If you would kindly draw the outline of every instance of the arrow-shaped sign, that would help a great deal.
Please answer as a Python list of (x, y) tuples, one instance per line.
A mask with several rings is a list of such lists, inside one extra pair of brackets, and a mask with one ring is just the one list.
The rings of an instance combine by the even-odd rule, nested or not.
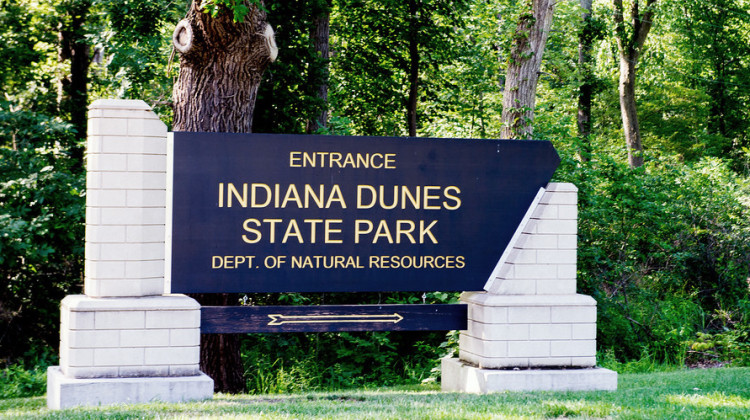
[(560, 160), (550, 141), (402, 138), (177, 132), (173, 136), (171, 291), (182, 293), (236, 293), (432, 291), (469, 291), (482, 290), (537, 194), (549, 182)]
[(299, 316), (293, 315), (271, 314), (267, 316), (272, 319), (267, 325), (298, 324), (336, 323), (391, 323), (395, 324), (403, 320), (403, 316), (397, 313), (391, 314), (369, 314), (347, 315), (309, 315)]

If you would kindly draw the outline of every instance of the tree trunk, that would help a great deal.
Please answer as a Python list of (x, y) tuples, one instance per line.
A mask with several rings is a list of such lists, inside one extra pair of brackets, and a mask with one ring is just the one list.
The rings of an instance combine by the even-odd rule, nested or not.
[[(215, 19), (200, 10), (200, 0), (194, 0), (186, 18), (177, 25), (173, 38), (174, 46), (180, 54), (180, 73), (174, 88), (174, 131), (215, 132), (250, 132), (255, 102), (263, 71), (275, 59), (277, 52), (271, 27), (267, 24), (265, 12), (253, 5), (245, 4), (251, 9), (242, 23), (233, 22), (231, 13), (226, 10)], [(210, 334), (201, 336), (201, 350), (200, 361), (201, 369), (215, 381), (215, 391), (237, 393), (245, 391), (246, 387), (243, 377), (244, 371), (241, 360), (239, 335)], [(201, 294), (192, 296), (202, 305), (226, 305), (236, 303), (228, 294), (216, 295)]]
[(326, 10), (323, 14), (317, 16), (313, 19), (311, 31), (311, 39), (313, 42), (315, 50), (325, 62), (325, 68), (326, 68), (324, 81), (318, 87), (317, 97), (321, 99), (325, 106), (317, 118), (308, 122), (306, 131), (313, 134), (317, 129), (327, 127), (328, 123), (328, 62), (330, 57), (329, 48), (330, 18), (330, 11)]
[(644, 162), (643, 155), (643, 147), (641, 139), (637, 114), (635, 90), (637, 61), (653, 22), (654, 14), (654, 5), (657, 0), (646, 0), (646, 10), (641, 14), (639, 0), (633, 0), (630, 12), (630, 18), (632, 30), (627, 30), (624, 18), (623, 0), (613, 0), (615, 28), (615, 38), (618, 48), (620, 60), (619, 95), (624, 134), (628, 155), (628, 163), (631, 168), (636, 168), (642, 166)]
[(631, 168), (636, 168), (643, 165), (643, 149), (640, 132), (636, 106), (635, 87), (635, 80), (636, 72), (634, 60), (630, 60), (625, 57), (621, 57), (620, 62), (619, 97), (623, 127), (624, 131), (628, 154), (628, 163)]
[(527, 9), (521, 15), (515, 32), (510, 54), (503, 99), (503, 104), (501, 137), (509, 139), (530, 139), (533, 134), (533, 127), (536, 87), (542, 58), (552, 21), (556, 2), (552, 0), (528, 0)]
[(578, 101), (577, 123), (580, 146), (578, 153), (579, 159), (583, 162), (588, 161), (591, 153), (590, 137), (592, 124), (591, 117), (594, 81), (591, 52), (593, 42), (596, 36), (591, 25), (592, 21), (591, 10), (592, 12), (592, 0), (580, 0), (580, 6), (584, 11), (582, 15), (583, 25), (582, 29), (579, 35), (579, 45), (578, 49), (579, 55), (578, 61), (579, 79), (580, 84), (579, 88)]
[(417, 114), (418, 92), (419, 70), (419, 44), (418, 40), (420, 19), (419, 13), (421, 4), (417, 4), (419, 0), (409, 0), (409, 55), (410, 59), (409, 74), (409, 90), (407, 110), (408, 132), (410, 137), (415, 137), (417, 128)]
[[(88, 97), (87, 86), (90, 61), (90, 46), (87, 40), (84, 26), (88, 17), (91, 6), (91, 0), (76, 0), (68, 2), (59, 33), (60, 40), (59, 61), (70, 60), (70, 73), (60, 80), (61, 86), (59, 105), (62, 114), (66, 115), (80, 137), (86, 136), (87, 130), (87, 115)], [(83, 161), (83, 148), (78, 148), (72, 149), (74, 159), (82, 165)]]
[(173, 42), (180, 53), (180, 73), (174, 88), (174, 130), (200, 132), (251, 132), (253, 113), (262, 73), (271, 61), (275, 59), (277, 50), (273, 38), (273, 31), (266, 21), (266, 14), (255, 5), (248, 5), (251, 10), (242, 23), (234, 23), (230, 12), (226, 11), (215, 18), (200, 11), (200, 0), (194, 0), (186, 18), (176, 26)]
[[(200, 343), (200, 369), (214, 380), (214, 391), (235, 394), (245, 392), (247, 388), (244, 376), (244, 368), (241, 357), (241, 343), (239, 334), (201, 334)], [(193, 294), (189, 296), (197, 300), (201, 306), (232, 306), (238, 304), (238, 299), (233, 299), (236, 295), (223, 293), (225, 294)]]

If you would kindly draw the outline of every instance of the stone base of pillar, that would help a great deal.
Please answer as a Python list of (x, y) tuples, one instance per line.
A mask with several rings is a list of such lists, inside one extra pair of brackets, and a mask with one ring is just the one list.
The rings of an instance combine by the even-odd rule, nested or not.
[(195, 300), (183, 295), (110, 298), (94, 298), (83, 295), (69, 295), (61, 303), (61, 316), (60, 365), (48, 369), (48, 408), (55, 409), (84, 405), (99, 405), (149, 402), (153, 401), (174, 402), (209, 399), (213, 393), (213, 380), (199, 371), (200, 335), (200, 306)]
[(462, 392), (483, 394), (495, 392), (512, 391), (612, 391), (617, 390), (617, 372), (602, 368), (558, 369), (482, 369), (455, 358), (443, 358), (442, 363), (442, 378), (441, 383), (442, 391), (451, 392)]
[(499, 295), (482, 292), (466, 292), (461, 297), (461, 301), (469, 304), (467, 330), (461, 331), (459, 343), (459, 358), (484, 369), (529, 368), (586, 368), (596, 366), (596, 301), (588, 296), (575, 294), (559, 295)]
[(102, 405), (144, 403), (159, 401), (164, 402), (181, 402), (208, 399), (212, 398), (214, 385), (213, 380), (201, 372), (195, 376), (169, 377), (100, 378), (71, 378), (64, 375), (58, 366), (50, 366), (47, 372), (48, 381), (47, 388), (47, 404), (50, 409), (63, 409), (78, 406), (97, 406)]

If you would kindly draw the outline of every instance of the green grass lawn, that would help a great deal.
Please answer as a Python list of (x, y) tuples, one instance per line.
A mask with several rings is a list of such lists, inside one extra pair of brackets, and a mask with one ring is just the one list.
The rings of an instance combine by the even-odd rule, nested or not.
[(121, 419), (144, 418), (172, 419), (215, 418), (273, 418), (290, 419), (296, 418), (347, 419), (459, 419), (579, 417), (584, 418), (714, 419), (723, 418), (750, 419), (750, 368), (718, 368), (714, 369), (619, 375), (619, 390), (615, 392), (527, 393), (503, 393), (484, 395), (442, 393), (434, 386), (426, 386), (278, 395), (216, 395), (212, 401), (198, 403), (170, 404), (159, 403), (101, 408), (84, 408), (56, 411), (47, 411), (44, 397), (10, 399), (0, 400), (0, 418), (15, 419), (29, 418), (40, 419)]

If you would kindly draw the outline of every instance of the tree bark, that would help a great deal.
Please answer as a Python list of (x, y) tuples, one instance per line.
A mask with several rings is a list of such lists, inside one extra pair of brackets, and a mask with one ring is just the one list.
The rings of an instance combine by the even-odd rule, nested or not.
[(510, 54), (503, 97), (503, 104), (501, 137), (509, 139), (530, 139), (533, 134), (533, 125), (536, 89), (541, 62), (552, 21), (556, 2), (552, 0), (528, 0), (527, 9), (521, 15), (515, 32)]
[[(200, 369), (214, 380), (214, 391), (235, 394), (247, 391), (244, 375), (244, 368), (241, 357), (241, 343), (239, 334), (201, 334), (200, 341)], [(223, 293), (225, 294), (191, 294), (190, 297), (194, 298), (202, 306), (235, 306), (239, 299), (233, 299), (236, 295)]]
[(407, 109), (408, 135), (411, 137), (416, 137), (417, 123), (418, 83), (419, 79), (419, 44), (418, 39), (419, 33), (421, 1), (417, 0), (409, 0), (408, 6), (409, 8), (409, 55), (410, 59), (409, 72), (409, 91)]
[(625, 140), (628, 153), (628, 163), (631, 168), (636, 168), (643, 165), (643, 147), (639, 127), (637, 112), (635, 91), (636, 81), (636, 68), (637, 62), (651, 28), (654, 16), (654, 5), (657, 0), (646, 0), (646, 10), (641, 14), (639, 0), (633, 0), (630, 12), (630, 25), (633, 29), (628, 32), (624, 18), (624, 9), (622, 0), (613, 0), (615, 11), (614, 15), (615, 27), (615, 39), (618, 47), (620, 62), (619, 89), (619, 97), (623, 127)]
[[(91, 0), (72, 0), (63, 5), (65, 10), (59, 33), (60, 44), (59, 57), (61, 62), (70, 60), (70, 73), (60, 80), (60, 91), (59, 106), (62, 113), (66, 115), (80, 137), (86, 136), (87, 130), (87, 115), (88, 97), (87, 86), (90, 61), (90, 46), (87, 40), (84, 26), (88, 17), (91, 6)], [(74, 159), (83, 166), (83, 148), (74, 148), (72, 151)]]
[(579, 83), (577, 122), (578, 132), (580, 147), (578, 154), (580, 161), (584, 162), (588, 161), (591, 153), (590, 137), (592, 124), (591, 117), (592, 103), (594, 86), (591, 51), (595, 35), (591, 25), (592, 21), (591, 10), (592, 12), (592, 0), (580, 0), (580, 6), (584, 11), (582, 15), (583, 25), (582, 29), (579, 35), (579, 43), (578, 50), (579, 54), (578, 63), (578, 67), (580, 76)]
[(619, 91), (619, 97), (623, 127), (628, 153), (628, 163), (631, 168), (636, 168), (642, 166), (644, 162), (643, 157), (643, 148), (642, 144), (636, 105), (635, 86), (636, 69), (634, 60), (631, 60), (626, 57), (620, 57), (620, 64)]
[(328, 64), (330, 56), (329, 47), (330, 21), (330, 11), (326, 9), (325, 13), (317, 16), (313, 19), (311, 30), (311, 39), (313, 42), (315, 50), (319, 53), (321, 58), (325, 61), (325, 76), (323, 82), (318, 86), (317, 97), (321, 99), (325, 106), (317, 118), (308, 122), (306, 131), (311, 134), (320, 128), (324, 128), (328, 126)]
[(186, 18), (176, 28), (174, 38), (175, 47), (180, 53), (180, 72), (174, 87), (174, 130), (200, 132), (251, 132), (253, 113), (263, 70), (276, 58), (276, 48), (271, 27), (266, 21), (266, 14), (255, 5), (247, 5), (251, 10), (241, 23), (232, 22), (232, 14), (227, 11), (214, 18), (200, 10), (200, 0), (194, 0)]
[[(173, 38), (174, 46), (180, 54), (180, 73), (174, 87), (174, 131), (213, 132), (251, 132), (253, 112), (262, 74), (266, 67), (275, 59), (277, 52), (272, 30), (266, 21), (266, 14), (259, 7), (245, 3), (251, 10), (242, 22), (233, 22), (231, 12), (226, 11), (214, 18), (200, 10), (200, 0), (194, 0), (186, 18), (177, 25)], [(214, 380), (216, 392), (240, 393), (246, 390), (241, 359), (239, 335), (210, 334), (201, 336), (201, 350), (200, 361), (201, 369)], [(192, 296), (202, 305), (225, 305), (236, 304), (229, 294), (199, 294)]]

